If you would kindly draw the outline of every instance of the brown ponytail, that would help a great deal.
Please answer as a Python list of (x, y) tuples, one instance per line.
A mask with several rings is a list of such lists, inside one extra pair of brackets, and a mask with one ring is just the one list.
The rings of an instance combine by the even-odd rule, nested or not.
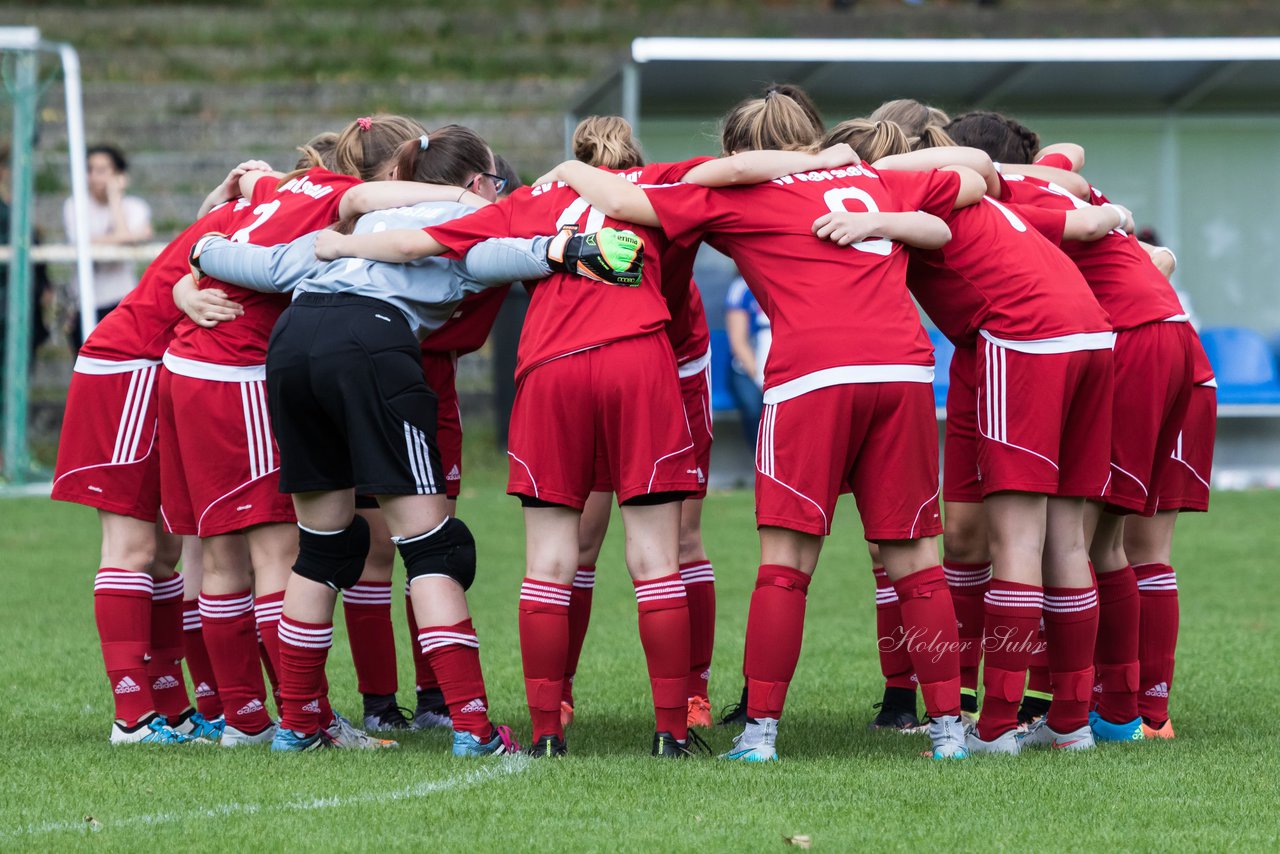
[(875, 121), (864, 118), (856, 118), (842, 122), (831, 129), (823, 143), (824, 147), (842, 143), (850, 145), (861, 159), (868, 162), (873, 162), (887, 156), (904, 153), (912, 149), (902, 129), (892, 121)]
[(645, 161), (629, 122), (619, 116), (588, 116), (578, 123), (572, 138), (572, 149), (575, 159), (590, 165), (614, 169), (629, 169), (645, 165)]
[[(491, 172), (494, 167), (493, 156), (487, 143), (471, 129), (452, 123), (428, 134), (422, 134), (402, 143), (395, 155), (395, 167), (397, 180), (457, 186), (462, 187), (477, 173)], [(427, 147), (423, 147), (422, 136), (427, 136)]]
[(942, 147), (955, 147), (956, 144), (942, 127), (937, 125), (929, 125), (912, 143), (912, 149), (915, 150)]
[(1022, 124), (998, 113), (987, 111), (974, 111), (957, 117), (944, 129), (957, 144), (977, 148), (986, 152), (993, 161), (1016, 164), (1030, 164), (1040, 146), (1038, 135)]
[(323, 132), (295, 149), (301, 154), (294, 166), (295, 171), (304, 171), (317, 167), (324, 168), (334, 172), (334, 155), (338, 134), (334, 132)]
[(355, 120), (340, 132), (335, 144), (334, 159), (335, 171), (345, 174), (357, 176), (366, 181), (384, 176), (397, 149), (401, 144), (426, 132), (425, 128), (414, 119), (396, 115), (381, 114)]
[(732, 109), (724, 120), (722, 132), (722, 146), (725, 153), (754, 150), (781, 150), (816, 151), (820, 140), (822, 130), (815, 125), (808, 112), (790, 95), (770, 90), (761, 98), (744, 100)]

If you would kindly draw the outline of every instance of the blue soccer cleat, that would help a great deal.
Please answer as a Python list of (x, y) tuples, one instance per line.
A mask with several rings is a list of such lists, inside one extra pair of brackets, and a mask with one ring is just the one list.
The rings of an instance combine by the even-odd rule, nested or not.
[(494, 728), (493, 734), (488, 741), (482, 741), (469, 732), (454, 731), (452, 752), (455, 757), (475, 757), (505, 755), (518, 753), (521, 747), (515, 740), (507, 726), (499, 726)]
[(934, 759), (941, 760), (960, 760), (968, 758), (968, 752), (966, 744), (966, 730), (960, 716), (942, 716), (930, 720), (926, 728), (932, 745), (930, 756)]
[(1131, 721), (1118, 724), (1109, 722), (1104, 719), (1096, 712), (1091, 712), (1089, 716), (1089, 726), (1096, 741), (1103, 742), (1128, 742), (1144, 740), (1141, 717), (1136, 717)]
[(311, 735), (301, 733), (282, 727), (277, 727), (271, 743), (271, 752), (303, 752), (324, 749), (330, 747), (330, 741), (326, 734), (323, 730)]
[(193, 739), (201, 739), (213, 743), (219, 742), (223, 735), (225, 727), (225, 718), (221, 716), (211, 721), (195, 710), (188, 710), (171, 725), (173, 729)]
[(113, 723), (109, 740), (112, 745), (125, 744), (182, 745), (194, 744), (196, 740), (168, 726), (166, 717), (157, 714), (153, 714), (131, 727), (126, 727), (119, 719)]
[(776, 740), (778, 723), (777, 719), (761, 718), (756, 720), (749, 719), (742, 733), (734, 739), (734, 748), (719, 757), (722, 759), (749, 762), (762, 762), (777, 761)]

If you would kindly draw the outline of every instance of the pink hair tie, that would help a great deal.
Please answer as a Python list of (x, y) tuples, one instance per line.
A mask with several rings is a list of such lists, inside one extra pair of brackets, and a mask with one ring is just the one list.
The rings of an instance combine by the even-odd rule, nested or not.
[(356, 119), (356, 123), (360, 130), (366, 132), (370, 130), (373, 124), (373, 121), (371, 117), (365, 116)]

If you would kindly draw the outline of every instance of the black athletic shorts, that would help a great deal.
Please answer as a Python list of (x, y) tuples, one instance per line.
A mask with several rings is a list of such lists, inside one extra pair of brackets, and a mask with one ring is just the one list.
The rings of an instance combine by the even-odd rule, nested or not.
[(271, 418), (281, 455), (280, 490), (286, 493), (336, 490), (354, 487), (362, 495), (442, 494), (446, 487), (435, 436), (438, 400), (424, 380), (419, 344), (402, 314), (394, 307), (377, 299), (345, 294), (302, 294), (283, 312), (272, 333), (267, 356), (267, 394)]

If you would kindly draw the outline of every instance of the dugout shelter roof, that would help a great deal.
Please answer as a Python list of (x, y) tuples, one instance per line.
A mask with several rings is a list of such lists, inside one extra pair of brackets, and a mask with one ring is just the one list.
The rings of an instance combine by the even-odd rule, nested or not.
[(630, 57), (614, 74), (582, 94), (570, 108), (569, 119), (596, 113), (619, 113), (631, 119), (718, 114), (771, 81), (798, 83), (832, 114), (858, 115), (891, 98), (916, 97), (957, 110), (981, 106), (1011, 111), (1070, 113), (1183, 114), (1193, 112), (1276, 112), (1280, 103), (1280, 38), (1022, 39), (784, 39), (635, 38)]

